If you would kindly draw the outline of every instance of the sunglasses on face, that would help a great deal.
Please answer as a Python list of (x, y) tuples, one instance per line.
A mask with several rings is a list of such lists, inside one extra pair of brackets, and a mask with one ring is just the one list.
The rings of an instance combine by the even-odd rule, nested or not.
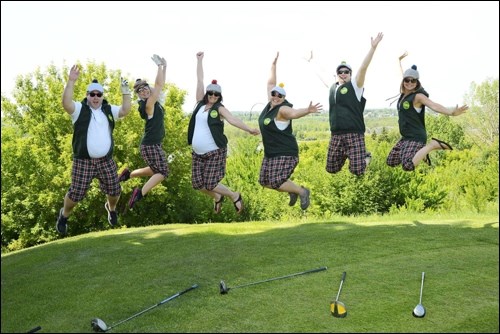
[(92, 92), (88, 94), (91, 96), (89, 97), (95, 97), (97, 95), (98, 97), (102, 97), (103, 95), (104, 94), (100, 92), (96, 93)]
[(341, 70), (337, 72), (338, 75), (345, 74), (350, 74), (350, 71), (348, 70)]
[(207, 95), (209, 96), (213, 96), (220, 97), (221, 95), (221, 93), (213, 91), (207, 91)]
[(404, 81), (406, 83), (416, 83), (417, 81), (417, 79), (411, 78), (405, 78)]
[(283, 98), (283, 95), (277, 92), (278, 91), (273, 91), (272, 90), (271, 95), (274, 97), (278, 96), (279, 98)]
[(145, 86), (140, 88), (136, 91), (139, 93), (141, 93), (148, 90), (150, 88), (147, 86)]

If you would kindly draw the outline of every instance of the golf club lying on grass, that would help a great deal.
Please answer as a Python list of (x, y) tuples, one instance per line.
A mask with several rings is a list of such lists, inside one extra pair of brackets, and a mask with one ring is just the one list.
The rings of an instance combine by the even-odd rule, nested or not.
[(195, 283), (194, 285), (185, 290), (177, 293), (146, 309), (136, 314), (132, 315), (132, 316), (113, 325), (108, 327), (104, 321), (98, 318), (92, 319), (91, 323), (92, 329), (96, 332), (106, 332), (115, 327), (142, 314), (173, 299), (181, 295), (198, 287)]
[(422, 300), (423, 286), (424, 282), (425, 272), (422, 272), (421, 287), (420, 294), (420, 298), (419, 303), (414, 309), (412, 313), (414, 317), (421, 318), (425, 317), (426, 311), (423, 305), (422, 304)]
[(306, 271), (288, 275), (269, 279), (251, 283), (246, 284), (237, 286), (232, 288), (228, 287), (227, 286), (223, 280), (220, 281), (220, 285), (219, 286), (220, 290), (220, 294), (227, 294), (230, 289), (234, 289), (249, 286), (258, 284), (271, 281), (292, 277), (305, 274), (317, 272), (326, 270), (327, 269), (326, 265), (325, 267), (321, 267), (319, 268)]
[(332, 315), (333, 316), (339, 318), (343, 318), (347, 316), (347, 312), (346, 307), (343, 303), (338, 300), (342, 289), (343, 283), (345, 279), (346, 276), (346, 272), (343, 272), (341, 280), (339, 289), (335, 300), (330, 303), (330, 311)]

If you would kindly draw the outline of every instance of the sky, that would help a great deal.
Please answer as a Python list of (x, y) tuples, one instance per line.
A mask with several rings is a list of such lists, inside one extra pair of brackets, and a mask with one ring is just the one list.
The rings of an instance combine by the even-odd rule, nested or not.
[[(177, 1), (155, 2), (144, 1), (124, 2), (92, 1), (1, 1), (1, 93), (8, 98), (14, 89), (16, 76), (32, 73), (38, 68), (43, 70), (52, 64), (61, 69), (79, 62), (85, 65), (89, 62), (104, 63), (108, 69), (122, 71), (131, 84), (139, 77), (154, 83), (157, 67), (150, 58), (155, 53), (167, 59), (167, 81), (188, 92), (183, 110), (190, 113), (196, 102), (196, 52), (204, 51), (204, 81), (205, 87), (215, 78), (221, 86), (225, 105), (229, 111), (261, 112), (267, 100), (267, 83), (272, 62), (278, 51), (277, 82), (284, 82), (288, 100), (297, 108), (307, 107), (310, 102), (319, 103), (328, 111), (328, 89), (319, 78), (326, 77), (333, 83), (336, 66), (344, 61), (351, 65), (355, 76), (371, 45), (371, 41), (380, 31), (384, 34), (366, 74), (364, 95), (367, 100), (366, 109), (396, 108), (385, 100), (399, 93), (401, 78), (398, 57), (406, 51), (408, 55), (403, 61), (403, 70), (417, 64), (421, 82), (433, 101), (450, 107), (463, 104), (472, 82), (479, 83), (499, 76), (499, 1), (493, 1), (366, 1), (347, 2), (311, 1), (277, 2), (271, 1), (241, 1), (219, 2)], [(314, 66), (307, 62), (312, 50)]]

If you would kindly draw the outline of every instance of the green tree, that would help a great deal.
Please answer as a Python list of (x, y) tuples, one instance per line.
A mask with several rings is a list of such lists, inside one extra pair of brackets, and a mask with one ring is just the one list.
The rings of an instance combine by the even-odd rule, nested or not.
[(471, 83), (469, 94), (466, 95), (466, 101), (470, 108), (469, 112), (464, 115), (464, 121), (469, 134), (475, 143), (480, 146), (484, 144), (491, 144), (498, 140), (499, 132), (499, 80), (490, 78), (480, 84)]

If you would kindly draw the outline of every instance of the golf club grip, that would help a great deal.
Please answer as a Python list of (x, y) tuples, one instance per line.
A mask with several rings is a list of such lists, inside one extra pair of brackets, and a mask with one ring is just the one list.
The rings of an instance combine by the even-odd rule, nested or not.
[(344, 271), (342, 275), (341, 281), (344, 281), (346, 277), (346, 272)]

